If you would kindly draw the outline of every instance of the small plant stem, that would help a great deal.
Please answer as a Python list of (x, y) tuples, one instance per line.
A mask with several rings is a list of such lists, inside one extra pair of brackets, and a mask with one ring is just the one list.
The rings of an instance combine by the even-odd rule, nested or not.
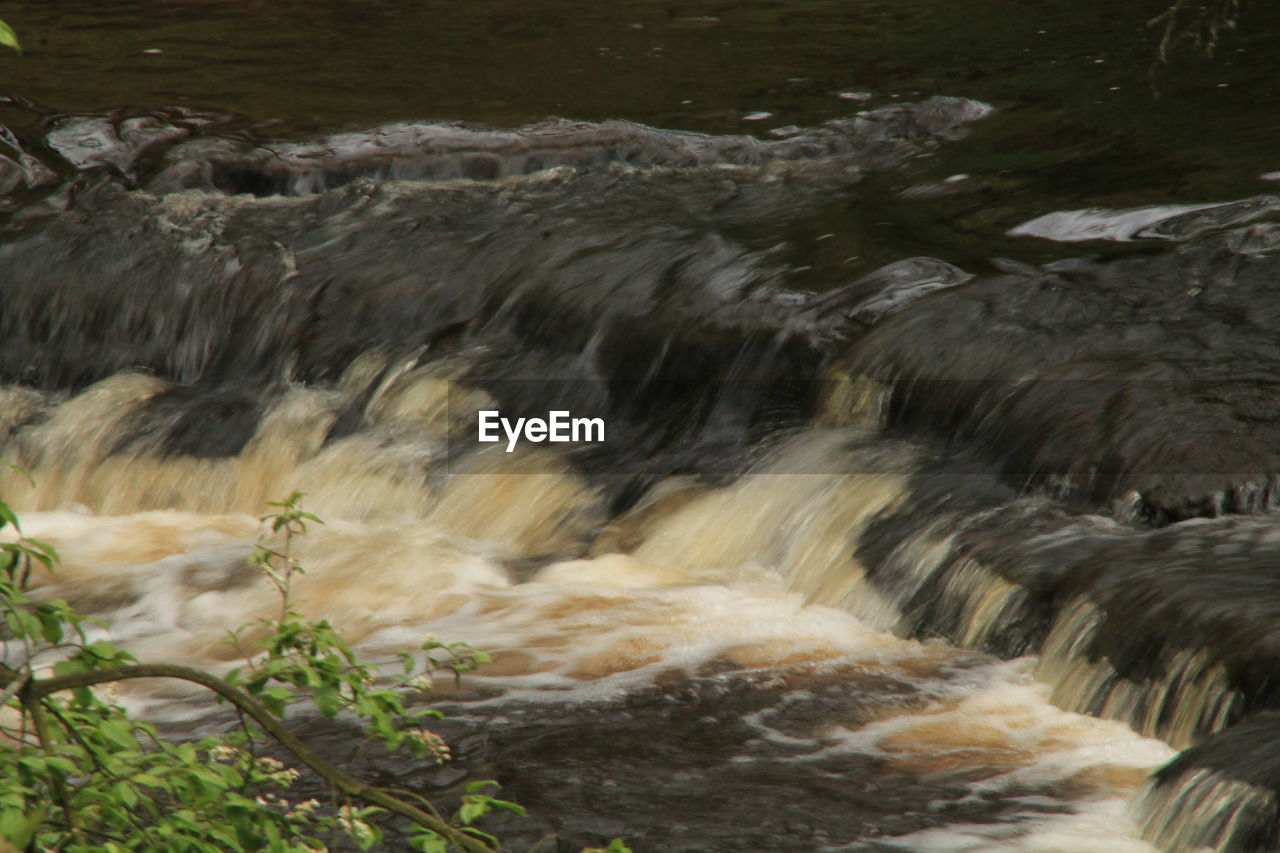
[[(44, 706), (44, 698), (37, 690), (39, 682), (29, 678), (20, 692), (21, 701), (24, 711), (31, 719), (36, 736), (44, 753), (48, 756), (54, 755), (49, 723)], [(75, 821), (75, 817), (63, 779), (51, 766), (47, 771), (60, 807), (73, 836), (80, 837), (80, 833)]]
[(288, 619), (289, 613), (291, 584), (293, 565), (291, 550), (292, 528), (286, 524), (285, 531), (285, 539), (283, 553), (283, 584), (281, 588), (281, 609), (278, 623), (282, 624)]

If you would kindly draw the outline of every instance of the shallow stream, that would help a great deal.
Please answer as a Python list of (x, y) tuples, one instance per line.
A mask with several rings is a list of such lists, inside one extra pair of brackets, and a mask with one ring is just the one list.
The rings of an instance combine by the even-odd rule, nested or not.
[[(0, 2), (27, 50), (0, 63), (0, 450), (35, 479), (0, 478), (29, 535), (57, 544), (65, 563), (46, 589), (109, 621), (108, 634), (143, 659), (233, 666), (226, 632), (275, 610), (274, 592), (247, 564), (265, 504), (299, 489), (324, 523), (301, 540), (300, 605), (382, 660), (430, 633), (490, 651), (494, 663), (435, 694), (455, 758), (440, 765), (349, 752), (358, 740), (340, 724), (300, 719), (313, 741), (383, 782), (435, 794), (471, 777), (498, 779), (534, 816), (499, 827), (511, 850), (568, 850), (624, 836), (636, 851), (1266, 851), (1280, 846), (1280, 389), (1280, 154), (1280, 8), (1254, 2), (1209, 59), (1187, 51), (1155, 67), (1157, 32), (1144, 26), (1163, 4), (862, 2), (632, 3), (255, 2), (116, 3)], [(559, 409), (603, 420), (604, 442), (479, 444), (477, 411), (528, 418)], [(187, 732), (227, 723), (203, 697), (167, 685), (126, 694), (139, 711)]]

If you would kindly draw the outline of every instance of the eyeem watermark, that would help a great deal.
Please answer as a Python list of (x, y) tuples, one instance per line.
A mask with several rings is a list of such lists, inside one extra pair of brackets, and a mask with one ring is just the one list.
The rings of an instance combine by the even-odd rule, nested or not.
[(518, 418), (513, 421), (502, 417), (497, 410), (479, 410), (478, 415), (478, 441), (491, 443), (500, 442), (499, 428), (504, 433), (507, 441), (506, 452), (513, 452), (517, 443), (521, 440), (536, 443), (547, 441), (554, 443), (579, 442), (603, 442), (606, 437), (603, 418), (574, 418), (568, 410), (549, 411), (546, 419), (538, 418)]

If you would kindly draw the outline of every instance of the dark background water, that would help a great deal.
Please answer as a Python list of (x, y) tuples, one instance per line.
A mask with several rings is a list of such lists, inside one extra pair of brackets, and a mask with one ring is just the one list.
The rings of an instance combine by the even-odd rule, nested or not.
[[(624, 118), (662, 127), (714, 132), (765, 132), (780, 126), (810, 124), (898, 98), (948, 94), (988, 100), (1006, 113), (979, 130), (973, 142), (919, 168), (929, 178), (965, 171), (984, 183), (983, 205), (946, 205), (945, 215), (985, 232), (1029, 211), (1096, 202), (1114, 204), (1173, 199), (1213, 200), (1265, 191), (1257, 175), (1280, 169), (1275, 145), (1280, 119), (1280, 7), (1267, 2), (1247, 2), (1239, 31), (1226, 34), (1212, 60), (1184, 51), (1171, 66), (1150, 74), (1159, 34), (1145, 23), (1167, 5), (1163, 0), (1123, 3), (896, 0), (777, 0), (601, 3), (582, 0), (495, 0), (463, 3), (440, 0), (188, 0), (180, 2), (37, 1), (0, 3), (0, 16), (18, 31), (27, 53), (0, 52), (0, 90), (65, 111), (184, 105), (239, 113), (272, 124), (273, 135), (293, 136), (404, 119), (457, 119), (508, 127), (555, 116), (589, 120)], [(867, 101), (841, 99), (840, 93), (868, 93)], [(765, 120), (743, 121), (758, 111), (773, 114)]]

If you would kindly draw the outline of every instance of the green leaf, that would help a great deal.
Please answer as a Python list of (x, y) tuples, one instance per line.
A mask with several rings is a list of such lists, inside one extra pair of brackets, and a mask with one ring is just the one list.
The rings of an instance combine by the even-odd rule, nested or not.
[(474, 801), (464, 803), (458, 812), (458, 818), (464, 824), (470, 824), (477, 818), (483, 815), (489, 811), (487, 803), (472, 800)]
[(615, 838), (604, 848), (584, 848), (583, 853), (632, 853), (632, 851), (625, 845), (621, 839)]
[(52, 572), (54, 564), (60, 562), (60, 556), (54, 546), (39, 540), (28, 538), (24, 538), (21, 543), (25, 547), (28, 554), (45, 565)]
[(323, 685), (314, 689), (313, 700), (317, 708), (327, 717), (335, 716), (341, 708), (342, 698), (338, 690), (328, 685)]
[(59, 643), (63, 637), (63, 630), (62, 621), (52, 609), (42, 607), (35, 612), (41, 625), (43, 638), (50, 643)]
[(460, 831), (466, 834), (481, 839), (494, 848), (498, 847), (500, 843), (499, 839), (494, 835), (484, 832), (473, 826), (463, 826)]
[(420, 853), (448, 853), (448, 842), (438, 834), (430, 830), (423, 830), (407, 839), (409, 846)]
[(118, 782), (110, 788), (110, 793), (128, 808), (134, 808), (138, 803), (140, 798), (135, 788), (126, 782)]
[(526, 808), (516, 803), (498, 799), (490, 799), (490, 805), (494, 808), (512, 813), (522, 817), (527, 817), (528, 813)]
[[(4, 460), (0, 460), (0, 466), (6, 467), (23, 476), (33, 488), (36, 486), (35, 480), (26, 469), (20, 466)], [(0, 25), (8, 29), (4, 22), (0, 20)], [(11, 29), (8, 31), (12, 33)]]
[(67, 775), (76, 774), (80, 770), (75, 763), (69, 759), (61, 756), (51, 755), (46, 758), (46, 765)]
[(84, 654), (103, 663), (135, 662), (136, 660), (132, 655), (117, 648), (105, 641), (97, 641), (83, 647)]
[(44, 820), (45, 814), (43, 809), (38, 809), (29, 814), (15, 811), (8, 811), (0, 812), (0, 837), (10, 842), (16, 851), (27, 847), (31, 838), (36, 834)]
[(225, 777), (217, 771), (223, 769), (230, 769), (223, 766), (212, 768), (194, 764), (191, 764), (183, 768), (184, 772), (189, 773), (192, 777), (218, 789), (229, 787), (228, 783), (233, 784), (239, 783), (239, 779), (230, 779)]
[[(0, 501), (0, 529), (6, 525), (12, 525), (20, 534), (21, 530), (17, 517), (7, 503)], [(0, 21), (0, 43), (17, 48), (16, 37), (13, 32), (3, 21)], [(13, 41), (6, 41), (5, 36), (6, 32)]]
[(99, 731), (108, 741), (119, 749), (128, 750), (135, 750), (139, 747), (131, 725), (127, 720), (120, 719), (104, 720), (99, 725)]
[(33, 614), (24, 610), (9, 610), (5, 615), (7, 624), (11, 632), (19, 638), (25, 638), (38, 639), (41, 635), (41, 627), (39, 622)]
[(166, 781), (152, 774), (142, 773), (134, 774), (131, 781), (137, 784), (152, 787), (168, 789), (169, 785)]

